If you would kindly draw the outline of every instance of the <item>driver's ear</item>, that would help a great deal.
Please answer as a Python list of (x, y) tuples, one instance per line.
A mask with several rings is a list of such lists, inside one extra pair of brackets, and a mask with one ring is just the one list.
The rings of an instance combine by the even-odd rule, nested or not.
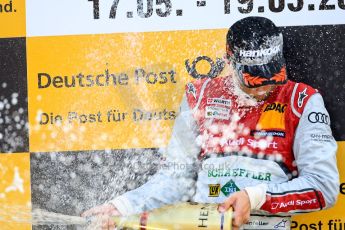
[(226, 59), (230, 61), (233, 60), (233, 55), (234, 55), (231, 48), (230, 47), (228, 43), (226, 46)]
[(229, 60), (228, 54), (226, 52), (223, 57), (224, 62), (229, 65), (231, 65), (232, 62), (230, 58)]
[(228, 43), (226, 46), (226, 51), (225, 58), (224, 58), (227, 64), (228, 64), (233, 68), (235, 68), (235, 61), (234, 54), (230, 46), (229, 45)]

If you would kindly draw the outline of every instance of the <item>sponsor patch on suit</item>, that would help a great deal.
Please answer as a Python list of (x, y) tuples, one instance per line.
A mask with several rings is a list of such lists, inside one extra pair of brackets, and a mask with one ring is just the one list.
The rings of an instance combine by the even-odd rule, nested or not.
[(252, 130), (251, 133), (252, 136), (261, 137), (265, 137), (269, 136), (276, 137), (280, 137), (285, 138), (285, 136), (286, 136), (284, 131), (276, 130), (271, 130), (267, 131), (263, 130)]
[(265, 104), (265, 105), (262, 112), (257, 126), (257, 130), (285, 130), (285, 112), (288, 104), (284, 104), (279, 102), (273, 102), (275, 103)]
[(209, 184), (209, 197), (219, 197), (220, 193), (221, 185), (219, 184)]
[(221, 189), (221, 190), (224, 195), (228, 197), (231, 194), (235, 192), (240, 191), (240, 190), (237, 186), (233, 180), (231, 180), (225, 184)]
[(306, 93), (307, 89), (306, 87), (302, 92), (299, 92), (298, 103), (298, 107), (301, 108), (302, 108), (302, 107), (304, 103), (304, 101), (309, 95)]
[(208, 98), (207, 100), (207, 104), (210, 105), (222, 105), (228, 107), (232, 106), (231, 105), (231, 100), (227, 99), (219, 98)]
[(205, 115), (206, 118), (211, 118), (224, 120), (228, 120), (230, 117), (230, 109), (228, 108), (216, 106), (206, 106)]

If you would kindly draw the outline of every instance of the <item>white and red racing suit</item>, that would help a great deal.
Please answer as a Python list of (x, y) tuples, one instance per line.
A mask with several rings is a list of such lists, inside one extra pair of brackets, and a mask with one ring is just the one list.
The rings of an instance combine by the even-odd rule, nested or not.
[(290, 229), (289, 216), (293, 213), (301, 213), (321, 210), (332, 206), (335, 202), (338, 194), (339, 178), (336, 162), (337, 145), (331, 132), (329, 115), (324, 106), (323, 100), (319, 92), (306, 84), (291, 82), (276, 87), (266, 100), (253, 105), (242, 104), (234, 89), (229, 77), (212, 79), (200, 80), (188, 84), (181, 106), (179, 115), (176, 119), (169, 145), (162, 151), (166, 157), (164, 164), (156, 174), (144, 185), (134, 190), (127, 192), (111, 201), (123, 215), (138, 213), (165, 205), (188, 200), (203, 203), (222, 203), (231, 193), (245, 189), (249, 196), (251, 205), (251, 219), (244, 229)]

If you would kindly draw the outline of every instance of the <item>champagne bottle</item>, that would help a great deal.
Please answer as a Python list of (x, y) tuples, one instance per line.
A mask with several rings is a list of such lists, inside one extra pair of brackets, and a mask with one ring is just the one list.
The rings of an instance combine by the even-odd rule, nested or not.
[(179, 203), (181, 204), (165, 206), (162, 208), (156, 209), (150, 212), (146, 212), (139, 215), (134, 215), (126, 217), (115, 217), (113, 218), (119, 229), (148, 230), (198, 230), (202, 229), (213, 230), (231, 230), (232, 220), (232, 210), (230, 209), (224, 213), (219, 213), (217, 209), (219, 204), (209, 204), (187, 203)]

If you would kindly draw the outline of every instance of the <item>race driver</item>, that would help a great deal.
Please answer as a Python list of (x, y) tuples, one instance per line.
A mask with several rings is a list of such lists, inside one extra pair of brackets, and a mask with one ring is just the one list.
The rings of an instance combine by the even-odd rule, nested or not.
[(82, 215), (129, 215), (139, 213), (166, 205), (189, 200), (202, 203), (219, 203), (219, 211), (224, 212), (232, 206), (234, 210), (233, 229), (290, 229), (290, 214), (316, 211), (331, 207), (335, 202), (338, 194), (339, 178), (335, 157), (337, 146), (331, 132), (329, 116), (319, 92), (306, 84), (293, 82), (287, 79), (286, 64), (283, 55), (283, 36), (277, 27), (268, 19), (261, 17), (248, 17), (238, 21), (230, 27), (227, 36), (227, 59), (234, 72), (231, 76), (198, 80), (187, 85), (180, 112), (175, 122), (172, 136), (168, 146), (163, 152), (166, 157), (164, 164), (158, 172), (143, 186), (117, 197), (108, 203), (88, 210)]

